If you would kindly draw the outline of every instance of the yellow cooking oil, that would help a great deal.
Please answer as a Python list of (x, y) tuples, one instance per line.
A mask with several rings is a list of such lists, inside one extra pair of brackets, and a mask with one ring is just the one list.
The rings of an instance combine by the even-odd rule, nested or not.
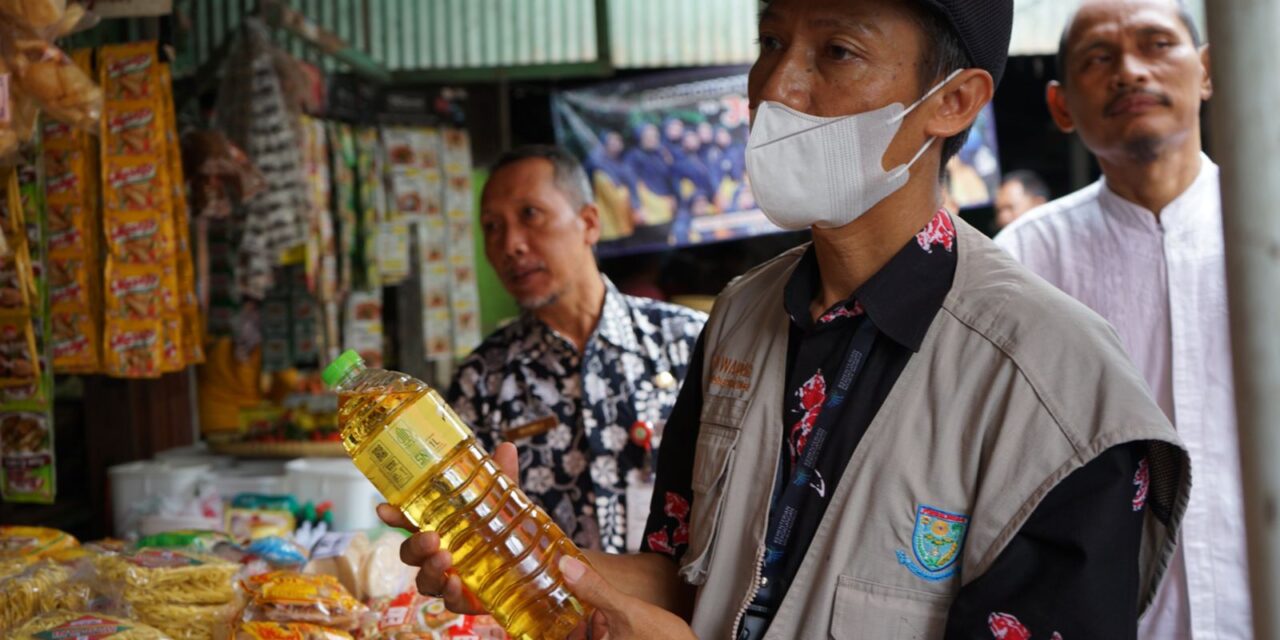
[(356, 352), (346, 351), (322, 372), (325, 383), (339, 394), (338, 419), (344, 447), (356, 465), (392, 505), (398, 507), (422, 531), (436, 531), (451, 554), (461, 581), (514, 639), (563, 638), (583, 621), (588, 613), (567, 588), (557, 565), (565, 554), (587, 561), (563, 531), (508, 478), (477, 442), (471, 432), (434, 389), (409, 375), (366, 367)]

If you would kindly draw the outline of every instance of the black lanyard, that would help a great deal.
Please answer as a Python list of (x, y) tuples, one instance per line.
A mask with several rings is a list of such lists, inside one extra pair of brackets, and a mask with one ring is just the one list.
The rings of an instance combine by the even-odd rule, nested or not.
[(781, 566), (781, 560), (788, 547), (801, 507), (804, 503), (822, 453), (831, 437), (842, 406), (863, 369), (878, 332), (869, 316), (864, 315), (860, 324), (855, 331), (832, 393), (827, 398), (802, 450), (794, 463), (791, 476), (780, 491), (775, 491), (770, 511), (763, 571), (770, 585), (775, 582), (773, 575)]

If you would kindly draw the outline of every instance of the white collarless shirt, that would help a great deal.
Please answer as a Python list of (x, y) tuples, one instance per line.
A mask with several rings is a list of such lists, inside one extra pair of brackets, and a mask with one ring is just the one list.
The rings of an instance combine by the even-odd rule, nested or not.
[(996, 243), (1045, 279), (1098, 312), (1113, 325), (1158, 402), (1174, 424), (1189, 451), (1192, 467), (1191, 497), (1181, 531), (1181, 542), (1155, 600), (1141, 621), (1139, 636), (1153, 640), (1244, 640), (1252, 636), (1241, 481), (1232, 376), (1218, 167), (1202, 154), (1200, 174), (1192, 185), (1157, 215), (1114, 194), (1103, 179), (1089, 187), (1041, 207), (1014, 222), (996, 238)]

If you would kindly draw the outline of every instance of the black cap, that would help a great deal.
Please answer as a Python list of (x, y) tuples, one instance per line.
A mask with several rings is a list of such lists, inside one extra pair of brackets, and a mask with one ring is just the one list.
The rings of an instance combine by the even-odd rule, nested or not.
[(936, 10), (953, 28), (970, 57), (975, 67), (987, 70), (998, 87), (1006, 66), (1011, 36), (1014, 11), (1014, 0), (919, 0), (924, 4)]

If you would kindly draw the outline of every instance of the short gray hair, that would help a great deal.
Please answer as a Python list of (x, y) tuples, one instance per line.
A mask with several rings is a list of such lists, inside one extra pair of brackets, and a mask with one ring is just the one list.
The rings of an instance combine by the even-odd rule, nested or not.
[(587, 204), (593, 202), (593, 194), (585, 171), (581, 163), (573, 155), (563, 148), (552, 145), (525, 145), (511, 150), (500, 156), (490, 167), (490, 177), (505, 167), (529, 159), (544, 159), (552, 164), (554, 181), (558, 189), (568, 198), (576, 211)]

